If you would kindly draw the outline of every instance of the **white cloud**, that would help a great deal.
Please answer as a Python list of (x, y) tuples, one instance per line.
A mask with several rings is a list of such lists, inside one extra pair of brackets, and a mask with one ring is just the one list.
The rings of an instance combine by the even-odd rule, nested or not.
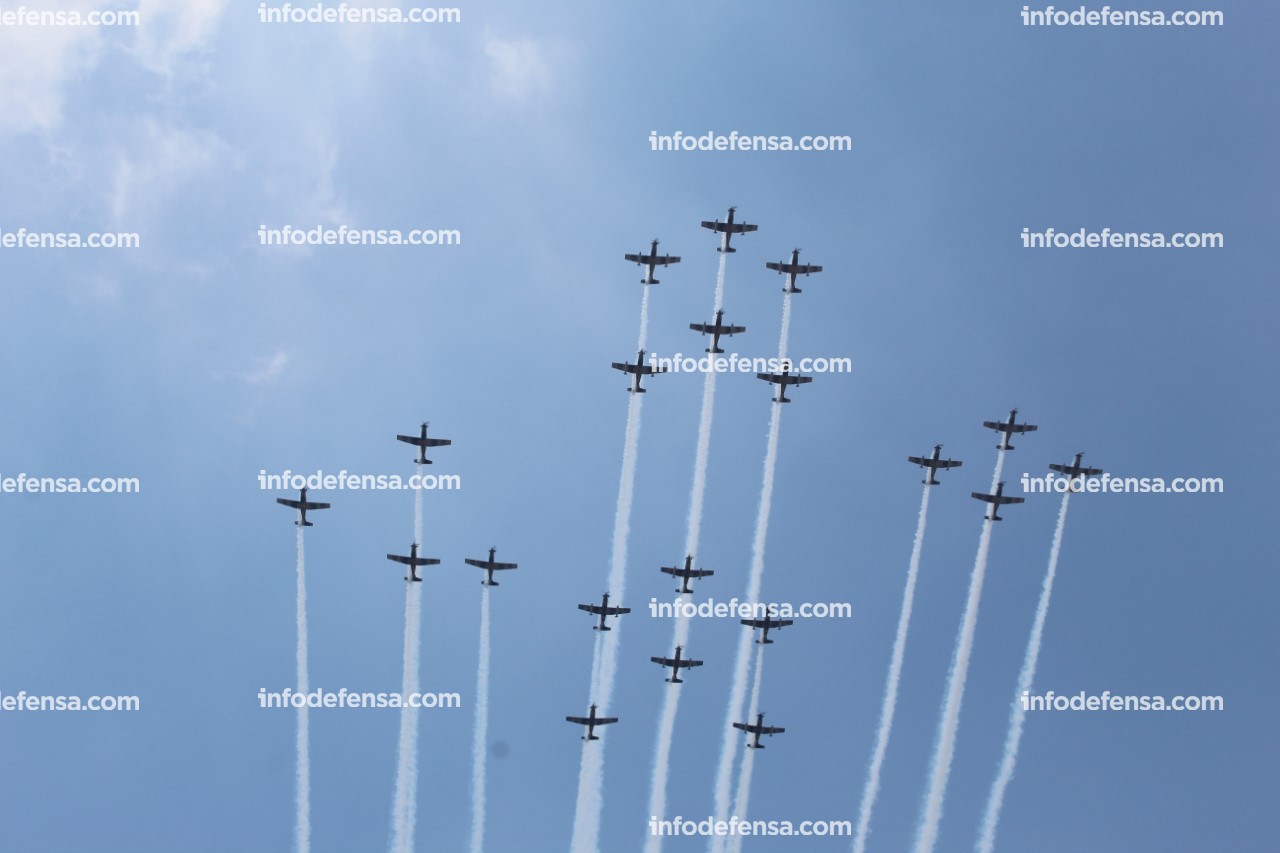
[(217, 29), (227, 5), (227, 0), (139, 0), (137, 7), (140, 17), (135, 46), (133, 53), (141, 65), (151, 71), (168, 77), (172, 76), (178, 63), (191, 55), (204, 51)]
[(537, 42), (527, 38), (509, 40), (486, 34), (484, 49), (489, 60), (490, 84), (496, 93), (513, 98), (522, 98), (541, 93), (549, 89), (552, 79), (552, 72), (544, 50)]
[(214, 133), (184, 128), (152, 118), (143, 120), (137, 137), (126, 142), (124, 152), (117, 155), (111, 174), (110, 212), (113, 222), (122, 227), (138, 224), (165, 196), (178, 190), (215, 166), (224, 166), (232, 159), (230, 148)]

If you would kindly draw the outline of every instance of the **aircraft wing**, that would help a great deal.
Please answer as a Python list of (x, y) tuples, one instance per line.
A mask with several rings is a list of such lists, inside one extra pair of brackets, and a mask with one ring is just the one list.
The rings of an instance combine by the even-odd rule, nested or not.
[(923, 457), (909, 456), (907, 458), (909, 462), (923, 467), (933, 460), (931, 460)]
[(963, 463), (962, 461), (950, 460), (939, 460), (939, 467), (945, 470), (948, 469), (961, 467)]
[(785, 732), (785, 727), (769, 726), (757, 726), (752, 729), (760, 734), (767, 735), (777, 734)]
[(633, 254), (629, 253), (624, 255), (624, 260), (640, 264), (644, 264), (648, 257), (637, 254)]
[(997, 431), (1003, 431), (1007, 425), (1002, 423), (990, 421), (984, 421), (982, 425), (986, 428)]
[(464, 558), (464, 562), (469, 565), (484, 569), (499, 570), (505, 570), (514, 569), (518, 567), (517, 563), (492, 562), (470, 558)]
[(519, 564), (513, 563), (495, 562), (485, 567), (494, 570), (512, 570), (517, 568)]
[(733, 722), (732, 726), (737, 729), (750, 732), (754, 729), (753, 725), (745, 723)]
[[(591, 725), (593, 721), (585, 717), (566, 716), (566, 721), (581, 725)], [(598, 723), (601, 721), (597, 720), (593, 722)]]
[(407, 565), (421, 566), (436, 565), (440, 564), (440, 560), (436, 558), (422, 557), (415, 558), (408, 556), (389, 554), (386, 557), (390, 560)]
[(628, 373), (634, 372), (634, 365), (623, 363), (612, 362), (611, 364), (613, 369), (616, 369)]
[(1007, 431), (1015, 433), (1019, 433), (1032, 432), (1038, 429), (1038, 425), (1028, 424), (1014, 424), (1001, 427), (1002, 431)]
[(758, 226), (754, 224), (740, 223), (735, 223), (727, 229), (734, 233), (748, 233), (758, 230)]
[(324, 502), (313, 502), (309, 501), (304, 503), (299, 503), (299, 507), (308, 510), (318, 510), (330, 508), (331, 504)]
[(283, 498), (277, 498), (277, 503), (284, 505), (291, 508), (298, 509), (302, 509), (302, 504), (300, 501)]
[(701, 227), (717, 231), (721, 230), (721, 224), (717, 221), (701, 221)]
[(733, 326), (731, 325), (726, 327), (722, 327), (721, 332), (724, 335), (733, 335), (745, 332), (747, 327), (741, 326)]
[(649, 259), (652, 264), (663, 266), (679, 263), (681, 259), (679, 256), (656, 256)]
[(597, 717), (594, 722), (597, 726), (610, 724), (618, 722), (619, 718), (615, 717)]
[(985, 502), (994, 504), (998, 503), (996, 496), (977, 492), (972, 492), (971, 495), (974, 498)]

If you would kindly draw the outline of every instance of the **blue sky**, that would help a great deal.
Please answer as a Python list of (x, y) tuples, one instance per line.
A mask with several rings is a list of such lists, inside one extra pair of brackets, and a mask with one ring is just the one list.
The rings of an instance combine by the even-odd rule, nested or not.
[[(729, 349), (766, 355), (776, 346), (778, 278), (762, 266), (796, 247), (825, 268), (795, 301), (791, 340), (796, 353), (850, 356), (853, 375), (818, 377), (785, 411), (763, 589), (770, 600), (853, 602), (854, 619), (799, 624), (770, 648), (762, 706), (786, 730), (757, 760), (754, 817), (854, 819), (871, 748), (919, 497), (919, 473), (903, 460), (938, 443), (966, 464), (934, 493), (899, 708), (873, 828), (872, 849), (903, 850), (912, 838), (981, 518), (967, 492), (987, 486), (995, 441), (979, 424), (1016, 406), (1039, 427), (1006, 462), (1010, 481), (1078, 452), (1118, 475), (1224, 477), (1223, 496), (1096, 495), (1073, 502), (1036, 684), (1053, 691), (1224, 695), (1222, 714), (1031, 714), (997, 840), (1002, 850), (1261, 851), (1274, 846), (1276, 581), (1268, 466), (1276, 423), (1273, 242), (1277, 219), (1274, 8), (1226, 1), (1226, 28), (1182, 31), (1023, 28), (1016, 4), (661, 4), (630, 8), (562, 3), (463, 5), (463, 24), (430, 28), (260, 26), (251, 4), (145, 2), (138, 32), (0, 31), (0, 228), (139, 231), (140, 251), (0, 251), (1, 474), (139, 476), (140, 496), (0, 495), (2, 691), (139, 694), (144, 710), (134, 715), (3, 715), (0, 803), (8, 848), (35, 850), (282, 850), (291, 842), (294, 716), (256, 708), (256, 690), (293, 681), (293, 527), (255, 478), (260, 468), (411, 473), (411, 450), (392, 438), (425, 420), (456, 444), (432, 457), (465, 488), (427, 496), (425, 552), (447, 563), (426, 575), (424, 686), (463, 694), (468, 709), (423, 715), (418, 848), (460, 850), (468, 829), (471, 717), (480, 586), (461, 560), (495, 545), (522, 568), (495, 590), (491, 738), (510, 750), (489, 763), (490, 850), (565, 849), (571, 826), (581, 742), (562, 717), (584, 712), (593, 635), (575, 605), (604, 591), (627, 396), (608, 362), (633, 356), (640, 273), (620, 259), (656, 238), (683, 259), (651, 293), (651, 350), (702, 352), (687, 323), (710, 320), (716, 240), (696, 225), (734, 205), (761, 230), (740, 240), (728, 267), (727, 319), (750, 327)], [(655, 377), (644, 410), (619, 684), (607, 752), (603, 850), (640, 847), (662, 676), (647, 656), (669, 652), (670, 625), (638, 611), (673, 586), (656, 568), (680, 559), (701, 388), (694, 376)], [(384, 553), (406, 549), (413, 529), (409, 494), (336, 492), (307, 539), (313, 686), (398, 689), (403, 585)], [(972, 850), (1048, 553), (1058, 500), (1034, 495), (996, 530), (939, 849)], [(377, 849), (387, 841), (398, 718), (385, 710), (312, 713), (314, 849)], [(702, 589), (726, 600), (744, 588), (770, 403), (762, 384), (740, 375), (719, 383), (700, 562), (718, 572)], [(696, 623), (689, 652), (708, 662), (684, 684), (669, 800), (674, 814), (707, 815), (738, 626)], [(461, 228), (461, 247), (284, 250), (257, 246), (259, 224)], [(1027, 251), (1019, 245), (1022, 227), (1224, 232), (1220, 251)], [(848, 154), (651, 153), (648, 132), (848, 133)], [(847, 842), (811, 840), (746, 849), (844, 850)]]

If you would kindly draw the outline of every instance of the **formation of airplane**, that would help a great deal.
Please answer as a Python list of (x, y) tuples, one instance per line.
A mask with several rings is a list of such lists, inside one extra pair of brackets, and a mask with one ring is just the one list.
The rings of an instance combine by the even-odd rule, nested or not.
[(300, 497), (297, 501), (284, 498), (277, 498), (277, 503), (299, 511), (299, 518), (293, 523), (300, 527), (306, 527), (315, 526), (306, 517), (307, 512), (331, 508), (331, 504), (324, 502), (307, 501), (307, 489), (303, 487), (300, 491)]
[(793, 249), (790, 261), (772, 262), (766, 262), (765, 267), (787, 276), (787, 282), (783, 289), (783, 293), (799, 293), (803, 292), (795, 285), (798, 275), (808, 275), (821, 272), (824, 268), (820, 265), (800, 264), (799, 259), (800, 249)]
[(997, 449), (1004, 450), (1011, 450), (1015, 448), (1008, 442), (1013, 433), (1019, 434), (1036, 431), (1038, 427), (1030, 423), (1018, 424), (1016, 420), (1018, 411), (1015, 407), (1010, 413), (1006, 422), (983, 421), (983, 426), (1002, 434), (1002, 443), (997, 445)]
[(421, 582), (422, 580), (417, 574), (417, 568), (421, 566), (436, 565), (440, 563), (440, 559), (418, 556), (418, 545), (415, 541), (411, 546), (411, 550), (408, 556), (392, 554), (386, 555), (389, 560), (409, 566), (409, 575), (403, 579), (410, 582)]
[(647, 389), (641, 387), (641, 377), (667, 372), (665, 368), (649, 366), (644, 363), (645, 350), (639, 350), (635, 364), (612, 362), (612, 368), (634, 376), (634, 381), (628, 391), (634, 393), (646, 393)]
[(742, 625), (755, 629), (761, 629), (762, 633), (760, 638), (756, 640), (756, 644), (772, 644), (776, 641), (768, 639), (768, 634), (771, 629), (780, 630), (793, 624), (795, 620), (785, 619), (775, 619), (767, 615), (762, 619), (745, 619), (740, 621)]
[(764, 712), (757, 713), (757, 719), (755, 724), (734, 722), (733, 727), (753, 735), (753, 741), (747, 744), (748, 748), (756, 749), (765, 748), (760, 742), (761, 734), (770, 736), (785, 732), (784, 727), (767, 726), (763, 725)]
[(999, 521), (1004, 520), (997, 513), (1000, 506), (1023, 503), (1026, 499), (1018, 497), (1009, 497), (1003, 495), (1004, 482), (1002, 481), (998, 483), (995, 495), (977, 492), (971, 492), (973, 498), (992, 504), (990, 514), (984, 517), (989, 521)]
[(624, 254), (624, 259), (635, 263), (641, 266), (647, 266), (648, 270), (645, 278), (641, 279), (641, 283), (647, 285), (655, 285), (661, 283), (653, 275), (656, 267), (680, 263), (681, 257), (675, 256), (659, 255), (658, 250), (659, 240), (653, 239), (648, 255), (641, 253), (633, 254)]
[(693, 593), (688, 583), (692, 579), (714, 576), (714, 570), (694, 569), (692, 563), (693, 556), (687, 555), (683, 567), (660, 567), (661, 572), (682, 579), (682, 585), (676, 591), (683, 594)]
[(716, 250), (723, 253), (733, 253), (737, 251), (730, 246), (731, 237), (735, 234), (749, 233), (758, 230), (758, 225), (735, 222), (736, 207), (729, 207), (727, 216), (727, 220), (723, 223), (718, 220), (701, 222), (701, 227), (706, 228), (723, 235), (722, 245)]
[(908, 461), (928, 470), (928, 477), (921, 482), (926, 485), (936, 485), (940, 483), (935, 476), (937, 471), (960, 467), (963, 463), (957, 460), (941, 460), (941, 454), (942, 444), (937, 444), (934, 448), (932, 455), (928, 457), (909, 456)]
[(630, 608), (609, 605), (609, 593), (603, 593), (601, 604), (597, 605), (591, 604), (579, 604), (578, 609), (599, 616), (599, 624), (594, 626), (592, 630), (608, 631), (613, 630), (606, 625), (606, 618), (610, 616), (617, 617), (631, 612)]
[(565, 716), (566, 721), (587, 727), (587, 734), (581, 738), (585, 741), (593, 741), (601, 739), (593, 733), (595, 727), (615, 723), (620, 719), (616, 717), (600, 717), (596, 716), (597, 705), (591, 704), (588, 717)]
[(713, 335), (712, 345), (704, 350), (708, 353), (720, 354), (725, 351), (719, 347), (719, 340), (721, 336), (731, 336), (747, 331), (745, 326), (724, 325), (722, 321), (724, 313), (723, 309), (718, 309), (715, 314), (715, 320), (709, 324), (694, 323), (689, 326), (691, 330), (697, 331), (704, 335), (709, 334)]
[(672, 684), (680, 684), (684, 681), (678, 677), (680, 669), (702, 666), (703, 661), (683, 657), (683, 646), (676, 645), (674, 658), (669, 658), (657, 656), (651, 657), (651, 661), (659, 664), (665, 668), (669, 667), (673, 670), (671, 676), (665, 680)]
[(432, 464), (432, 460), (426, 459), (425, 454), (426, 448), (431, 447), (447, 446), (451, 444), (451, 439), (428, 438), (428, 424), (424, 422), (421, 426), (421, 431), (419, 436), (405, 435), (396, 435), (399, 441), (411, 444), (419, 448), (419, 454), (415, 462), (420, 465), (425, 464)]
[(513, 570), (519, 567), (517, 563), (499, 562), (495, 561), (496, 547), (490, 547), (487, 561), (473, 558), (463, 558), (466, 564), (483, 569), (487, 571), (487, 578), (480, 583), (490, 587), (500, 585), (493, 578), (493, 572), (501, 570)]
[(791, 385), (799, 385), (809, 383), (813, 381), (812, 377), (800, 375), (792, 375), (788, 367), (782, 374), (762, 373), (757, 373), (757, 378), (779, 386), (778, 396), (772, 398), (774, 403), (788, 403), (792, 400), (786, 396), (786, 386)]
[(1073, 480), (1077, 478), (1084, 478), (1101, 475), (1104, 471), (1098, 468), (1093, 468), (1082, 466), (1082, 461), (1083, 453), (1076, 453), (1073, 463), (1067, 464), (1050, 464), (1048, 467), (1052, 470), (1065, 475)]

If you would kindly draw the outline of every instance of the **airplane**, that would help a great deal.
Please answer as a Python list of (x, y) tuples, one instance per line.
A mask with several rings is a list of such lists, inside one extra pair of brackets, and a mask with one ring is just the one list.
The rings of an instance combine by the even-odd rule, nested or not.
[(645, 350), (639, 350), (636, 363), (612, 363), (613, 368), (634, 376), (634, 383), (627, 391), (634, 393), (646, 393), (647, 389), (642, 388), (640, 384), (642, 377), (667, 372), (667, 368), (655, 367), (644, 364)]
[(758, 225), (743, 223), (734, 223), (736, 207), (729, 207), (727, 221), (722, 224), (718, 219), (714, 221), (702, 221), (700, 226), (724, 235), (722, 245), (716, 250), (723, 253), (733, 253), (738, 251), (730, 246), (730, 241), (733, 234), (749, 233), (758, 230)]
[(656, 267), (679, 263), (681, 259), (679, 256), (658, 255), (659, 240), (654, 239), (651, 244), (650, 254), (625, 254), (624, 259), (635, 263), (639, 265), (648, 267), (648, 272), (645, 278), (641, 279), (641, 283), (647, 285), (655, 285), (661, 282), (652, 277)]
[(692, 568), (692, 558), (690, 554), (686, 559), (683, 567), (661, 567), (660, 572), (682, 578), (682, 586), (675, 591), (684, 594), (689, 594), (693, 591), (688, 586), (690, 579), (714, 576), (714, 571), (710, 570)]
[(277, 503), (298, 510), (300, 515), (294, 524), (300, 527), (307, 527), (314, 526), (312, 522), (307, 521), (306, 514), (308, 510), (315, 511), (330, 508), (330, 503), (307, 501), (307, 489), (303, 487), (300, 491), (300, 497), (298, 501), (282, 498), (277, 498)]
[(432, 460), (425, 459), (425, 448), (430, 447), (447, 446), (451, 444), (451, 439), (427, 438), (428, 424), (424, 422), (421, 426), (420, 436), (399, 435), (395, 436), (400, 441), (412, 444), (419, 448), (419, 455), (415, 462), (420, 465), (425, 464), (432, 464)]
[(747, 331), (745, 326), (722, 325), (723, 309), (717, 309), (713, 323), (709, 324), (694, 323), (689, 326), (691, 330), (697, 331), (704, 335), (713, 334), (712, 346), (708, 348), (704, 352), (715, 354), (719, 354), (725, 351), (719, 347), (719, 340), (721, 336), (730, 336)]
[(672, 684), (680, 684), (684, 681), (679, 678), (679, 669), (695, 667), (703, 665), (703, 661), (682, 657), (683, 647), (677, 644), (674, 658), (656, 657), (651, 657), (651, 661), (672, 669), (672, 676), (664, 680)]
[(764, 619), (747, 619), (741, 620), (741, 624), (753, 628), (758, 628), (762, 629), (762, 634), (761, 638), (757, 640), (757, 644), (773, 644), (775, 641), (768, 639), (768, 633), (770, 629), (776, 629), (780, 630), (793, 624), (795, 620), (785, 619), (775, 619), (767, 614)]
[(774, 403), (788, 403), (792, 400), (786, 397), (785, 391), (787, 385), (799, 385), (812, 382), (814, 378), (800, 375), (791, 376), (789, 367), (781, 374), (757, 373), (757, 378), (780, 386), (779, 395), (773, 398)]
[(441, 562), (438, 558), (418, 557), (418, 544), (414, 542), (411, 546), (410, 556), (387, 554), (389, 560), (408, 565), (410, 574), (403, 579), (410, 582), (422, 582), (421, 578), (417, 576), (417, 566), (437, 565)]
[(1084, 453), (1076, 453), (1075, 458), (1073, 463), (1064, 465), (1056, 464), (1049, 464), (1050, 469), (1068, 476), (1072, 480), (1081, 477), (1097, 476), (1105, 472), (1102, 469), (1085, 467), (1080, 464)]
[(581, 738), (585, 741), (593, 741), (601, 739), (593, 733), (595, 727), (619, 722), (617, 717), (597, 717), (596, 714), (597, 705), (591, 704), (588, 717), (584, 717), (566, 716), (566, 721), (577, 724), (587, 726), (588, 730), (586, 735)]
[(1032, 424), (1016, 424), (1016, 418), (1018, 410), (1016, 408), (1011, 410), (1007, 421), (1003, 422), (984, 421), (983, 426), (1003, 434), (1002, 444), (997, 445), (997, 449), (1004, 450), (1011, 450), (1015, 448), (1008, 442), (1012, 434), (1036, 431), (1038, 427)]
[(489, 556), (487, 561), (473, 558), (463, 558), (466, 564), (487, 570), (487, 579), (481, 581), (482, 585), (489, 586), (496, 586), (500, 584), (492, 579), (494, 570), (512, 570), (518, 568), (518, 563), (495, 562), (494, 557), (497, 548), (491, 547), (489, 550)]
[(754, 735), (753, 741), (747, 744), (748, 748), (757, 749), (765, 747), (759, 741), (761, 735), (771, 735), (785, 732), (784, 727), (764, 726), (763, 721), (764, 713), (762, 712), (757, 715), (757, 721), (755, 724), (734, 722), (732, 727), (749, 733)]
[(928, 457), (909, 456), (908, 461), (921, 467), (929, 469), (928, 478), (921, 482), (926, 485), (934, 485), (939, 484), (935, 476), (937, 471), (960, 467), (964, 463), (956, 460), (942, 460), (940, 456), (942, 445), (935, 445), (932, 455)]
[(614, 606), (609, 606), (609, 595), (606, 591), (603, 595), (601, 605), (585, 604), (579, 604), (578, 609), (600, 617), (599, 625), (593, 626), (593, 630), (608, 631), (613, 630), (605, 624), (607, 616), (618, 616), (632, 612), (630, 608)]
[(976, 492), (971, 493), (974, 498), (984, 501), (993, 505), (991, 509), (991, 514), (984, 517), (989, 521), (1000, 521), (1004, 519), (996, 514), (999, 507), (1003, 505), (1014, 504), (1019, 504), (1024, 502), (1025, 498), (1003, 496), (1004, 481), (1001, 481), (998, 485), (995, 495)]
[(793, 249), (790, 262), (766, 262), (766, 267), (779, 273), (787, 275), (787, 284), (783, 289), (783, 293), (802, 293), (801, 289), (795, 286), (797, 275), (808, 275), (821, 272), (824, 268), (819, 265), (799, 264), (800, 249)]

